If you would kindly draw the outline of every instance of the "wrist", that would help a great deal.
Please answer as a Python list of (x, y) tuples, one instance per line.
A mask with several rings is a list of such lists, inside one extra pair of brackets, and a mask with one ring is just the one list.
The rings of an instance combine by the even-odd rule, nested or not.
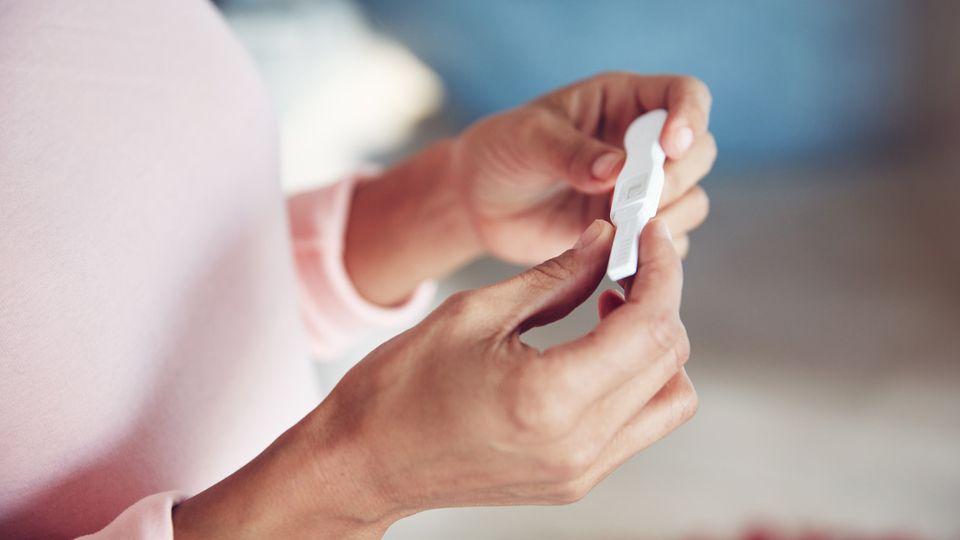
[(179, 540), (195, 538), (213, 539), (274, 538), (280, 539), (319, 535), (323, 537), (363, 540), (380, 539), (392, 522), (411, 513), (401, 511), (380, 483), (361, 443), (348, 429), (340, 429), (326, 401), (298, 424), (286, 432), (261, 454), (238, 471), (205, 491), (177, 505), (172, 515), (175, 537)]
[(466, 211), (454, 180), (452, 141), (444, 140), (389, 169), (377, 178), (356, 185), (349, 217), (345, 242), (344, 260), (347, 271), (359, 293), (372, 302), (382, 305), (396, 304), (406, 298), (418, 284), (425, 280), (440, 278), (481, 255), (483, 250)]
[(387, 462), (374, 452), (375, 445), (362, 425), (358, 425), (351, 415), (338, 406), (338, 397), (335, 391), (297, 426), (310, 436), (300, 439), (308, 444), (310, 484), (316, 487), (311, 492), (316, 498), (312, 506), (330, 522), (339, 523), (338, 530), (348, 532), (350, 538), (379, 538), (392, 523), (417, 511), (404, 505), (403, 486), (393, 481)]

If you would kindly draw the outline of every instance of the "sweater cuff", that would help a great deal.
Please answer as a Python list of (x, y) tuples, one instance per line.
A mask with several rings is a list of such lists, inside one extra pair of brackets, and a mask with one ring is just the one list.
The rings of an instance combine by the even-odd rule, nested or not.
[(104, 528), (97, 532), (78, 538), (92, 540), (174, 540), (173, 532), (172, 511), (174, 506), (186, 499), (189, 495), (179, 492), (172, 491), (150, 495), (140, 500), (125, 510)]
[(346, 270), (344, 260), (344, 241), (355, 185), (368, 179), (358, 175), (335, 184), (292, 196), (288, 203), (294, 253), (299, 277), (301, 309), (314, 353), (321, 359), (331, 359), (342, 353), (364, 334), (379, 327), (397, 326), (410, 323), (428, 309), (436, 291), (436, 283), (431, 281), (421, 284), (404, 303), (389, 307), (379, 306), (364, 299), (355, 288)]

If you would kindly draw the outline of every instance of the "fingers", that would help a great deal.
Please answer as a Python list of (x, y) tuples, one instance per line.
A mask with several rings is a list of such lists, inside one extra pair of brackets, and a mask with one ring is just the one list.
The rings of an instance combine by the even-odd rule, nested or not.
[(561, 89), (547, 96), (546, 100), (559, 106), (578, 125), (589, 126), (599, 138), (606, 140), (621, 140), (628, 124), (642, 113), (660, 108), (668, 109), (668, 116), (661, 138), (661, 143), (669, 158), (677, 159), (697, 140), (707, 131), (712, 100), (709, 88), (701, 81), (693, 77), (674, 75), (642, 75), (626, 72), (613, 72), (601, 74)]
[[(710, 203), (706, 192), (698, 186), (691, 189), (679, 199), (667, 206), (660, 209), (657, 214), (657, 218), (663, 221), (668, 227), (676, 239), (675, 244), (679, 242), (679, 237), (686, 236), (693, 230), (701, 225), (705, 220), (709, 212)], [(679, 246), (676, 251), (680, 251)]]
[(594, 464), (581, 481), (590, 485), (596, 484), (631, 457), (664, 437), (692, 418), (696, 412), (699, 402), (695, 389), (685, 370), (679, 370), (656, 395), (642, 406), (630, 420), (623, 424), (600, 453)]
[(550, 172), (560, 178), (564, 178), (578, 191), (591, 194), (603, 193), (610, 190), (625, 160), (625, 153), (621, 148), (611, 145), (577, 129), (567, 118), (535, 108), (530, 114), (528, 122), (532, 123), (530, 139), (534, 145), (533, 156)]
[(679, 317), (682, 276), (680, 260), (664, 224), (655, 219), (643, 231), (640, 241), (640, 268), (625, 303), (608, 314), (588, 336), (548, 350), (544, 354), (549, 357), (545, 373), (537, 375), (548, 385), (551, 378), (559, 379), (560, 386), (576, 380), (576, 395), (569, 398), (591, 401), (657, 362), (668, 362), (681, 365), (686, 334)]
[(662, 394), (670, 391), (671, 384), (675, 384), (678, 374), (683, 374), (683, 365), (689, 357), (689, 346), (685, 344), (684, 349), (678, 356), (679, 362), (672, 355), (651, 364), (631, 378), (623, 381), (622, 385), (609, 393), (600, 397), (584, 416), (583, 424), (591, 433), (591, 438), (598, 441), (608, 441), (644, 408)]
[(615, 310), (625, 303), (624, 297), (618, 292), (612, 289), (604, 290), (601, 294), (598, 300), (598, 313), (600, 320), (602, 320)]
[(665, 165), (665, 173), (666, 179), (663, 192), (661, 206), (666, 206), (686, 193), (708, 174), (715, 162), (717, 153), (715, 138), (708, 132), (703, 134), (680, 160), (668, 160)]
[(595, 220), (583, 233), (573, 248), (508, 280), (481, 290), (481, 294), (488, 295), (492, 305), (501, 307), (503, 317), (499, 323), (505, 330), (522, 332), (530, 328), (548, 324), (566, 315), (590, 296), (603, 277), (613, 238), (613, 226), (604, 220)]
[(701, 138), (707, 131), (712, 98), (708, 88), (702, 81), (691, 77), (673, 77), (667, 83), (665, 99), (668, 112), (668, 117), (661, 135), (661, 144), (668, 157), (672, 159), (679, 159), (692, 147), (693, 143)]
[(666, 224), (661, 219), (654, 219), (644, 228), (640, 238), (639, 260), (638, 271), (626, 302), (638, 304), (654, 311), (670, 310), (679, 311), (683, 280), (681, 262)]
[[(565, 464), (561, 481), (551, 490), (566, 494), (560, 502), (573, 502), (583, 497), (595, 486), (631, 457), (666, 436), (692, 417), (697, 407), (697, 395), (685, 372), (681, 370), (672, 375), (653, 397), (641, 405), (632, 407), (630, 403), (623, 403), (621, 408), (608, 412), (600, 409), (580, 423), (584, 429), (560, 448), (559, 454), (567, 457), (559, 461)], [(627, 420), (611, 425), (610, 413), (627, 416)], [(624, 388), (618, 398), (622, 399), (629, 389)]]
[[(693, 148), (707, 133), (712, 99), (708, 87), (696, 78), (684, 76), (643, 76), (630, 73), (609, 73), (563, 88), (539, 101), (551, 105), (547, 109), (533, 107), (528, 120), (534, 125), (532, 140), (540, 140), (555, 173), (568, 179), (576, 189), (589, 193), (598, 193), (609, 189), (624, 160), (624, 153), (619, 147), (625, 130), (631, 121), (644, 112), (665, 107), (669, 113), (661, 135), (661, 144), (669, 158), (676, 161)], [(563, 114), (553, 114), (559, 109)]]

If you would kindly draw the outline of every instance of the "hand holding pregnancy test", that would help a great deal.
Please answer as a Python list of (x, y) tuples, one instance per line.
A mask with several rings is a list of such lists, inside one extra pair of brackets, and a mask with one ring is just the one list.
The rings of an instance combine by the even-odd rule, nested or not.
[(617, 281), (633, 275), (637, 272), (638, 260), (638, 238), (645, 225), (656, 213), (659, 206), (665, 180), (664, 169), (665, 154), (659, 142), (661, 132), (667, 117), (667, 110), (658, 109), (646, 113), (634, 120), (627, 129), (624, 139), (626, 161), (616, 181), (610, 214), (611, 221), (617, 227), (606, 273), (611, 280)]

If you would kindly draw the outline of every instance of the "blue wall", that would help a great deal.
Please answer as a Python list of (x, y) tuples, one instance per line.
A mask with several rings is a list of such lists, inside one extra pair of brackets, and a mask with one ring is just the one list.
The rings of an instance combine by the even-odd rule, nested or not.
[(907, 68), (905, 3), (888, 0), (743, 1), (513, 0), (360, 0), (376, 26), (397, 37), (443, 76), (449, 92), (450, 104), (458, 120), (464, 122), (515, 105), (552, 88), (603, 70), (690, 73), (709, 83), (716, 99), (712, 125), (721, 147), (721, 165), (751, 165), (829, 159), (878, 151), (899, 130), (907, 99), (904, 74)]

